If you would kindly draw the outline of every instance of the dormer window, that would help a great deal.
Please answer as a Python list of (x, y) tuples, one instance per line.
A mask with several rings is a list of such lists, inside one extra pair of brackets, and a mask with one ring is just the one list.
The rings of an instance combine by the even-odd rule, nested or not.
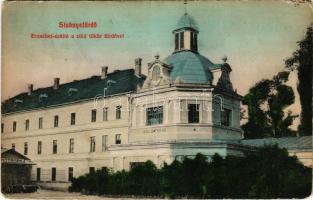
[(69, 96), (71, 96), (79, 91), (77, 90), (79, 89), (73, 88), (69, 88), (68, 93)]
[(39, 96), (39, 102), (41, 102), (48, 98), (48, 95), (45, 93), (41, 94)]

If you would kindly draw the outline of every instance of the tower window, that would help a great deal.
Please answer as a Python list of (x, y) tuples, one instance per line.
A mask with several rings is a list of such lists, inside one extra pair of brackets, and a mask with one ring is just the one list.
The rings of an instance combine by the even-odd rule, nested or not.
[(163, 122), (163, 106), (157, 106), (159, 107), (155, 107), (147, 108), (146, 115), (147, 113), (147, 120), (146, 124), (149, 125), (162, 124)]
[(1, 123), (1, 133), (5, 132), (4, 131), (4, 123)]
[(224, 108), (222, 112), (221, 110), (221, 125), (226, 126), (231, 126), (231, 114), (232, 114), (230, 109), (228, 109)]
[(15, 150), (15, 145), (16, 144), (12, 143), (12, 149)]
[(198, 51), (197, 40), (197, 35), (198, 34), (194, 33), (194, 50), (197, 51)]
[(178, 50), (179, 48), (179, 33), (176, 33), (175, 36), (175, 50)]
[(184, 32), (180, 32), (179, 35), (180, 33), (180, 49), (183, 49), (184, 47)]
[(199, 104), (188, 104), (188, 123), (199, 123)]

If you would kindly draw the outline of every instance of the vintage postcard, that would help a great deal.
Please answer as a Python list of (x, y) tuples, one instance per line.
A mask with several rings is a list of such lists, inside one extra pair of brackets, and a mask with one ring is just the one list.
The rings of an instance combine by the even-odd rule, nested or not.
[(306, 198), (311, 195), (313, 154), (312, 149), (312, 1), (251, 1), (6, 1), (2, 3), (1, 86), (1, 187), (3, 198), (48, 199), (167, 198), (209, 199), (240, 198)]

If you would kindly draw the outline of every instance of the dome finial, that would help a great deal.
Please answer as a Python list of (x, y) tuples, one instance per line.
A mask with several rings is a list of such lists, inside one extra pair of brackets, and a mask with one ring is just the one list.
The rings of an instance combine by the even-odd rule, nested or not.
[(184, 7), (185, 13), (183, 14), (187, 15), (187, 0), (184, 0)]

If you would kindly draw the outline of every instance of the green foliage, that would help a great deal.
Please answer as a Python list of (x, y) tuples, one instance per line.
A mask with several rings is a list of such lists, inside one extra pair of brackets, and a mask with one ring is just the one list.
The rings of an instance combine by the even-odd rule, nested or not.
[(289, 128), (293, 121), (297, 116), (292, 114), (289, 110), (286, 115), (284, 110), (290, 105), (294, 103), (295, 98), (294, 93), (291, 87), (284, 84), (288, 81), (289, 72), (283, 71), (275, 75), (271, 80), (267, 79), (262, 80), (254, 85), (250, 90), (248, 94), (244, 96), (243, 101), (243, 105), (248, 105), (248, 122), (242, 126), (244, 133), (245, 138), (279, 137), (295, 135), (295, 132)]
[(113, 172), (105, 168), (94, 173), (87, 174), (73, 179), (70, 191), (88, 194), (111, 195), (117, 195), (152, 196), (164, 198), (304, 198), (310, 195), (311, 191), (312, 177), (312, 169), (304, 166), (300, 163), (296, 157), (290, 157), (285, 149), (280, 149), (276, 146), (268, 146), (259, 149), (242, 157), (229, 156), (224, 158), (216, 154), (208, 161), (206, 156), (198, 153), (194, 159), (185, 157), (182, 161), (175, 160), (169, 165), (165, 163), (161, 169), (157, 169), (155, 165), (150, 161), (145, 162), (144, 165), (140, 165), (133, 167), (129, 172), (123, 171)]
[(300, 119), (301, 123), (299, 129), (300, 135), (312, 135), (312, 74), (313, 40), (312, 35), (313, 37), (313, 28), (312, 26), (307, 29), (305, 38), (299, 42), (298, 41), (299, 49), (293, 53), (292, 57), (288, 58), (285, 62), (287, 68), (291, 71), (296, 70), (298, 78), (298, 84), (297, 89), (300, 97), (301, 111)]

